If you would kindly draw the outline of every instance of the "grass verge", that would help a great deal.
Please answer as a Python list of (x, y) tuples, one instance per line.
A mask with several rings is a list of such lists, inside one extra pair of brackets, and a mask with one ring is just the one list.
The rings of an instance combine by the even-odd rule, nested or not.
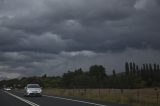
[(117, 89), (59, 89), (53, 88), (55, 89), (44, 89), (44, 94), (52, 95), (63, 96), (77, 97), (79, 98), (92, 99), (101, 101), (112, 102), (122, 104), (129, 104), (135, 106), (160, 106), (160, 103), (159, 90), (151, 89), (123, 89), (125, 90)]

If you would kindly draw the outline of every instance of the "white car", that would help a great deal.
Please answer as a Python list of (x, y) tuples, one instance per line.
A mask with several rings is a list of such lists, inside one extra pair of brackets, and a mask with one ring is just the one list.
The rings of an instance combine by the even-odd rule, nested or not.
[(4, 90), (9, 91), (12, 89), (10, 88), (4, 88)]
[(40, 84), (27, 84), (27, 86), (25, 88), (26, 95), (24, 96), (42, 96), (42, 88), (38, 85)]

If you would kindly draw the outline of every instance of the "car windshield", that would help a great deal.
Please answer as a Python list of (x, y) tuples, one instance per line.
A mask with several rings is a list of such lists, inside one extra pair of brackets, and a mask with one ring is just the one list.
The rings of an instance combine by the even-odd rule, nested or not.
[(33, 85), (29, 85), (26, 87), (31, 88), (39, 88), (41, 87), (37, 84), (31, 84)]

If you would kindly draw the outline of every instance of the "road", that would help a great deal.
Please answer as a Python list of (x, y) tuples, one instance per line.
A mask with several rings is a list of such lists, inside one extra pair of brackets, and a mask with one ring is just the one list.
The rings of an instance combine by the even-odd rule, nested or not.
[(41, 97), (24, 97), (24, 93), (19, 91), (6, 91), (0, 90), (0, 105), (3, 106), (130, 106), (128, 105), (116, 104), (112, 103), (100, 102), (91, 100), (79, 99), (68, 98), (64, 97), (60, 97), (54, 96), (44, 95)]

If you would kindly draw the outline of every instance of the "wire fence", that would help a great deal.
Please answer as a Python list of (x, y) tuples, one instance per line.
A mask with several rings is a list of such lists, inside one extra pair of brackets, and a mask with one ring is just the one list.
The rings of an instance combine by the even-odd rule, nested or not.
[(160, 106), (160, 90), (158, 89), (45, 89), (44, 92), (46, 94), (62, 96), (70, 96), (84, 98), (90, 99), (94, 99), (103, 101), (107, 101), (119, 103), (126, 104), (131, 104), (137, 106)]

